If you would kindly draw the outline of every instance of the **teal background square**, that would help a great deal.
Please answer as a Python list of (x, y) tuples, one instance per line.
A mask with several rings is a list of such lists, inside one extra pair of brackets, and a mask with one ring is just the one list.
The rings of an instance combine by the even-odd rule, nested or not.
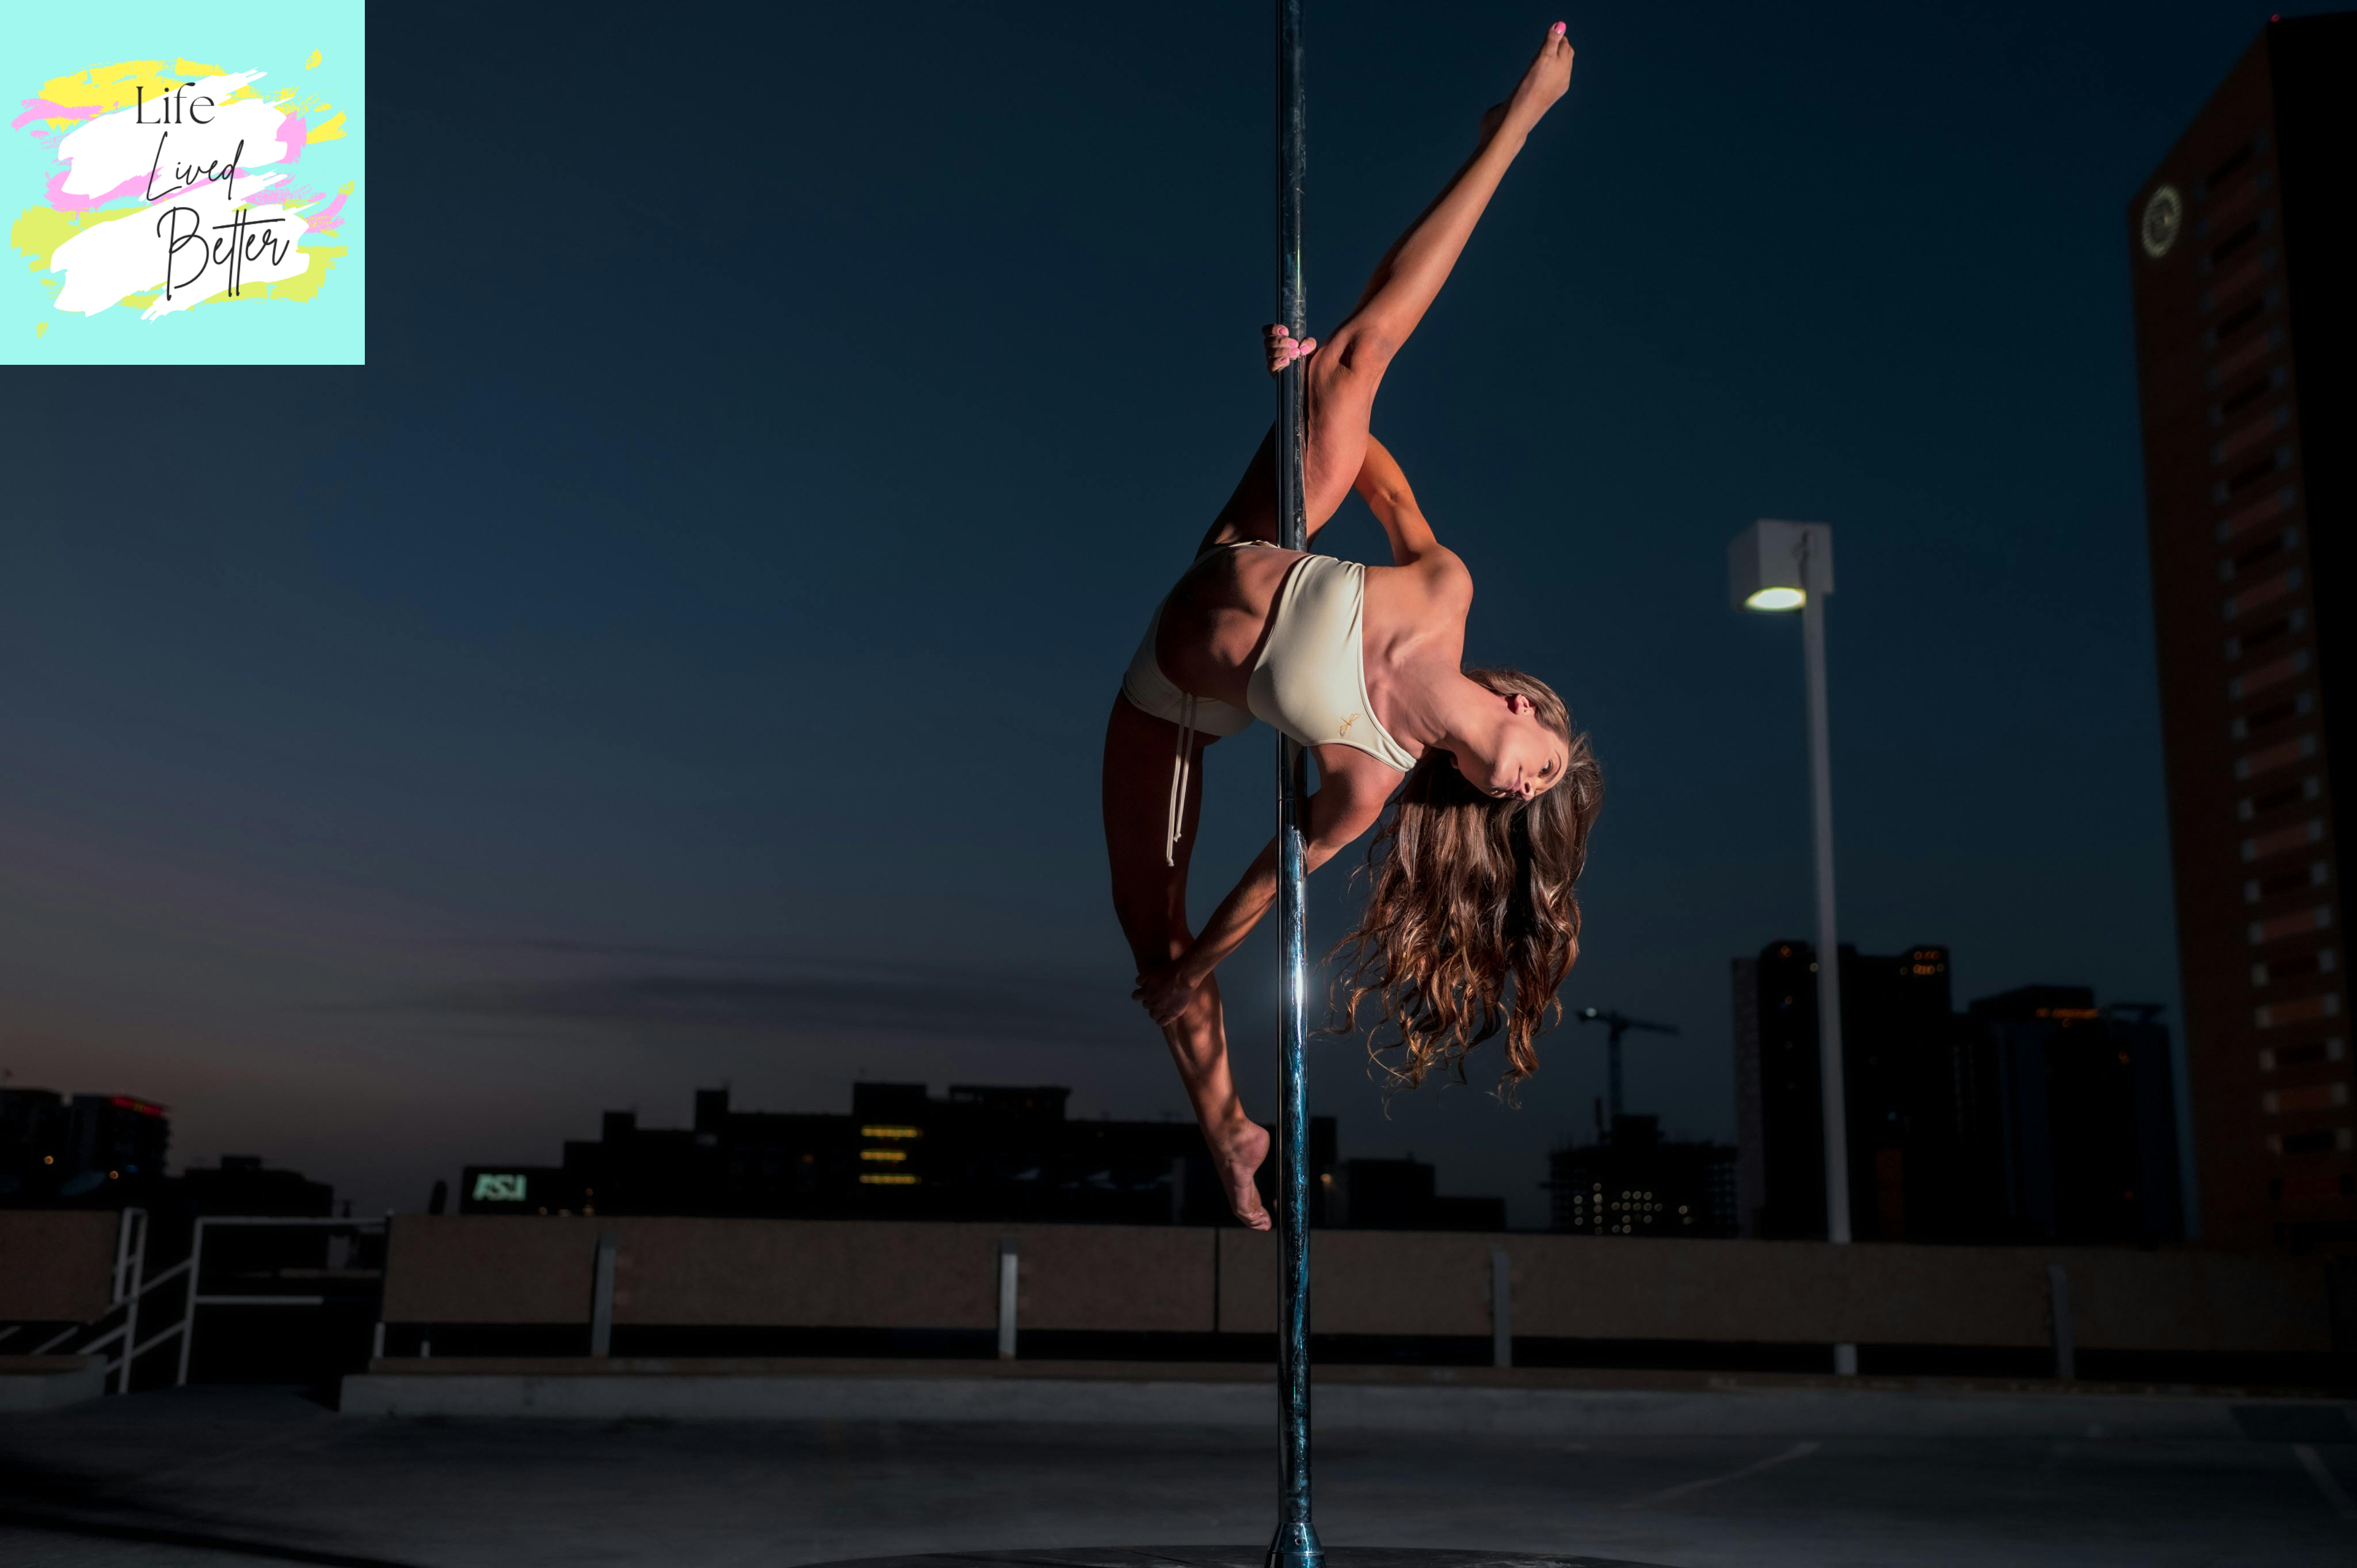
[[(300, 97), (322, 96), (345, 117), (344, 138), (308, 146), (288, 171), (291, 183), (332, 193), (349, 180), (356, 182), (338, 233), (308, 243), (349, 247), (317, 295), (309, 301), (204, 305), (150, 322), (122, 306), (88, 317), (55, 309), (27, 256), (0, 251), (0, 364), (361, 364), (365, 362), (366, 137), (364, 0), (242, 0), (234, 6), (193, 8), (159, 0), (105, 0), (96, 6), (50, 0), (12, 10), (0, 43), (0, 234), (27, 209), (46, 205), (44, 185), (58, 170), (59, 132), (39, 137), (4, 126), (52, 78), (125, 59), (187, 59), (231, 70), (263, 70), (257, 91), (296, 87)], [(315, 70), (303, 68), (315, 48), (323, 58)]]

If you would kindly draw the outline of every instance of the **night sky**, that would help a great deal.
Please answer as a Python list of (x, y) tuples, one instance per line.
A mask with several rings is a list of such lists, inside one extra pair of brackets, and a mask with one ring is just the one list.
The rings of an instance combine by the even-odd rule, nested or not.
[[(414, 1207), (464, 1162), (551, 1162), (608, 1107), (683, 1125), (693, 1089), (727, 1081), (742, 1108), (843, 1110), (855, 1078), (1071, 1085), (1078, 1114), (1187, 1113), (1110, 911), (1095, 798), (1103, 716), (1135, 639), (1271, 416), (1257, 341), (1273, 296), (1269, 18), (1263, 4), (1143, 7), (376, 7), (365, 140), (371, 320), (366, 370), (12, 371), (0, 376), (13, 465), (0, 533), (0, 1055), (12, 1084), (136, 1094), (173, 1107), (176, 1165), (250, 1151), (331, 1181), (361, 1209)], [(1728, 610), (1725, 546), (1759, 515), (1830, 521), (1838, 553), (1829, 636), (1842, 933), (1868, 952), (1948, 943), (1959, 1001), (2037, 981), (2174, 1004), (2176, 983), (2127, 298), (2126, 202), (2268, 13), (2225, 3), (1768, 7), (1712, 1), (1569, 12), (1578, 66), (1382, 394), (1374, 422), (1478, 585), (1468, 656), (1524, 666), (1563, 692), (1607, 771), (1569, 1003), (1679, 1023), (1681, 1037), (1632, 1036), (1628, 1098), (1686, 1135), (1732, 1136), (1728, 960), (1812, 927), (1798, 621)], [(1309, 5), (1310, 319), (1329, 328), (1383, 247), (1437, 189), (1557, 13), (1497, 5)], [(1506, 1194), (1518, 1224), (1544, 1221), (1544, 1151), (1587, 1124), (1603, 1041), (1561, 1028), (1516, 1111), (1489, 1097), (1493, 1045), (1467, 1089), (1382, 1101), (1351, 1040), (1314, 1047), (1312, 1109), (1340, 1116), (1344, 1153), (1434, 1159), (1445, 1191)], [(1264, 727), (1213, 747), (1194, 903), (1206, 913), (1269, 832), (1272, 739)], [(1267, 931), (1222, 972), (1248, 1108), (1274, 1111)], [(1313, 886), (1314, 932), (1340, 933), (1354, 849)], [(1352, 501), (1323, 547), (1381, 561), (1381, 532)], [(472, 148), (490, 125), (513, 152), (488, 168)], [(265, 421), (222, 414), (267, 388)]]

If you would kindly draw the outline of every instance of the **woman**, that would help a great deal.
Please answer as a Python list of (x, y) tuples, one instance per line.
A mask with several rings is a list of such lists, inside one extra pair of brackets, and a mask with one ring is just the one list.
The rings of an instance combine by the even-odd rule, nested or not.
[(1372, 568), (1277, 546), (1273, 432), (1148, 628), (1108, 722), (1103, 802), (1116, 909), (1141, 971), (1135, 995), (1163, 1028), (1237, 1217), (1257, 1230), (1271, 1224), (1253, 1184), (1269, 1136), (1245, 1114), (1230, 1072), (1215, 971), (1275, 898), (1277, 846), (1266, 846), (1198, 936), (1188, 929), (1186, 888), (1206, 745), (1264, 717), (1311, 749), (1320, 782), (1307, 802), (1306, 861), (1312, 871), (1377, 823), (1396, 789), (1399, 804), (1369, 854), (1381, 854), (1366, 913), (1351, 936), (1350, 1013), (1370, 999), (1397, 1036), (1397, 1078), (1412, 1084), (1505, 1026), (1510, 1081), (1534, 1069), (1534, 1036), (1578, 951), (1575, 889), (1600, 791), (1597, 768), (1559, 699), (1541, 682), (1511, 671), (1459, 669), (1472, 581), (1461, 560), (1437, 541), (1397, 465), (1368, 430), (1372, 400), (1388, 363), (1427, 310), (1525, 136), (1567, 88), (1574, 51), (1557, 22), (1511, 98), (1483, 117), (1479, 151), (1380, 263), (1353, 312), (1323, 345), (1267, 328), (1269, 370), (1301, 360), (1308, 384), (1306, 504), (1310, 541), (1354, 488), (1387, 532), (1395, 564)]

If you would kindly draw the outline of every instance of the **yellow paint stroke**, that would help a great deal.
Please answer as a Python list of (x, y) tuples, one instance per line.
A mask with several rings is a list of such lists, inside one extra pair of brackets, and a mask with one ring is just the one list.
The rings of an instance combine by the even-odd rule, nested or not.
[(306, 61), (303, 69), (308, 70), (316, 68), (320, 64), (322, 57), (321, 51), (316, 48)]
[[(68, 108), (95, 108), (106, 113), (136, 104), (143, 86), (149, 99), (166, 96), (188, 81), (228, 74), (223, 67), (175, 58), (173, 74), (165, 73), (161, 60), (125, 60), (95, 67), (44, 81), (37, 96)], [(225, 102), (263, 98), (263, 93), (251, 82), (233, 91)], [(81, 118), (49, 118), (44, 122), (54, 131), (68, 131), (82, 123)], [(295, 94), (296, 89), (289, 86), (271, 101), (281, 103)], [(317, 49), (304, 69), (310, 69), (320, 61)]]
[[(36, 95), (64, 107), (112, 110), (133, 105), (137, 100), (136, 89), (145, 87), (149, 97), (166, 96), (187, 79), (166, 76), (160, 60), (128, 60), (100, 66), (45, 81)], [(48, 118), (46, 123), (53, 129), (64, 129), (81, 124), (81, 119)]]
[(36, 334), (37, 339), (46, 334), (49, 324), (46, 321), (40, 321), (36, 324)]
[(346, 134), (344, 126), (348, 115), (339, 112), (322, 127), (307, 130), (306, 145), (343, 138)]
[[(245, 283), (237, 295), (231, 295), (226, 287), (199, 301), (199, 305), (242, 303), (263, 299), (304, 302), (314, 300), (335, 260), (349, 253), (349, 246), (305, 248), (300, 253), (318, 259), (300, 275), (270, 283)], [(118, 303), (143, 309), (162, 296), (161, 289), (125, 296)]]
[(76, 234), (102, 224), (137, 216), (147, 210), (143, 208), (129, 208), (95, 213), (60, 211), (44, 207), (24, 209), (8, 232), (11, 249), (29, 255), (28, 271), (49, 271), (55, 249)]

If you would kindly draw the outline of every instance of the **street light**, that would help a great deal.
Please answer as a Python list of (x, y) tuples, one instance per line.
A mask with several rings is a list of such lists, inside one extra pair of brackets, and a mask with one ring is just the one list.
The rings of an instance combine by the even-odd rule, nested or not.
[[(1830, 529), (1824, 524), (1760, 520), (1737, 538), (1729, 548), (1731, 601), (1738, 609), (1802, 612), (1808, 719), (1816, 903), (1821, 1094), (1829, 1240), (1848, 1244), (1851, 1231), (1832, 833), (1824, 602), (1835, 588)], [(1857, 1348), (1853, 1342), (1835, 1345), (1835, 1371), (1848, 1376), (1857, 1372)]]

